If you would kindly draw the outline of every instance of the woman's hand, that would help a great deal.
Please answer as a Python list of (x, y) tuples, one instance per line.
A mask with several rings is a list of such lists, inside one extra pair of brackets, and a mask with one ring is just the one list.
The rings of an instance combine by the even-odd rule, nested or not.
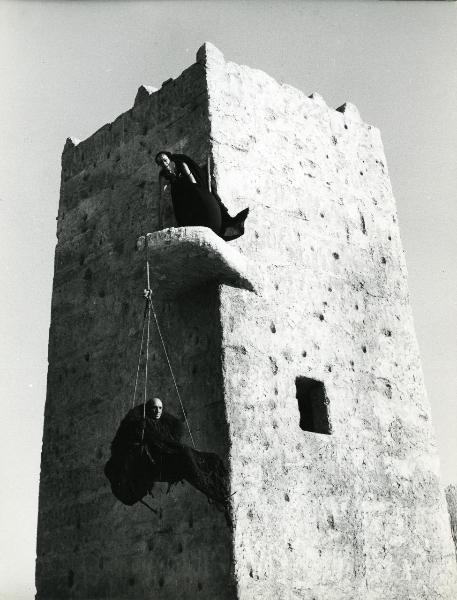
[(182, 165), (183, 170), (186, 175), (191, 182), (191, 183), (195, 184), (197, 183), (187, 164), (183, 162)]

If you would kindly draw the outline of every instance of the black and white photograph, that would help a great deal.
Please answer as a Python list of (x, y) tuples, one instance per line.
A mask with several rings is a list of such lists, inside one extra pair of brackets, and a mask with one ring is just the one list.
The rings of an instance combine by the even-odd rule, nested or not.
[(1, 388), (0, 600), (455, 600), (457, 596), (457, 110), (457, 2), (441, 0), (0, 0), (0, 58)]

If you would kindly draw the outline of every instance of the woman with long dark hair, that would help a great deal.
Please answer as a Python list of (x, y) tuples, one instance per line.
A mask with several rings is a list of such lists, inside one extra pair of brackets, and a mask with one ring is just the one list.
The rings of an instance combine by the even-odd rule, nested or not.
[(204, 226), (208, 227), (225, 240), (235, 239), (244, 233), (244, 223), (249, 211), (248, 207), (234, 217), (230, 217), (226, 208), (217, 194), (208, 189), (207, 180), (201, 168), (189, 157), (183, 154), (172, 154), (167, 151), (159, 151), (155, 158), (156, 164), (161, 168), (160, 175), (170, 182), (173, 207), (178, 226)]

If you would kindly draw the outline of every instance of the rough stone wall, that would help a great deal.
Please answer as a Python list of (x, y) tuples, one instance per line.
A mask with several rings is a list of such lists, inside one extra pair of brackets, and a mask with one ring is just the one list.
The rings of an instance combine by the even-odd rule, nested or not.
[(454, 543), (457, 557), (457, 485), (450, 485), (446, 487), (445, 492), (447, 503), (450, 520), (452, 536)]
[[(225, 61), (219, 51), (208, 44), (203, 50), (208, 72), (212, 151), (218, 191), (232, 212), (251, 206), (245, 236), (234, 242), (255, 267), (260, 295), (224, 286), (221, 290), (224, 390), (230, 428), (235, 568), (239, 600), (444, 599), (456, 598), (456, 566), (444, 496), (440, 489), (438, 465), (408, 295), (405, 266), (391, 187), (379, 131), (361, 121), (355, 106), (346, 105), (337, 110), (328, 107), (319, 95), (308, 97), (290, 86), (280, 85), (264, 73)], [(301, 375), (325, 382), (332, 435), (300, 430), (295, 380)]]
[[(67, 143), (62, 157), (62, 183), (50, 334), (48, 388), (43, 442), (37, 558), (37, 600), (158, 599), (258, 600), (453, 599), (456, 593), (456, 568), (447, 512), (438, 479), (438, 466), (409, 303), (404, 262), (392, 194), (379, 132), (361, 121), (354, 106), (347, 105), (335, 112), (316, 94), (312, 98), (257, 71), (226, 62), (215, 48), (208, 44), (199, 51), (198, 63), (156, 92), (141, 87), (133, 108), (80, 144)], [(189, 154), (202, 163), (211, 150), (219, 192), (232, 213), (251, 206), (245, 236), (229, 244), (245, 255), (258, 293), (211, 284), (179, 297), (157, 299), (157, 309), (198, 448), (230, 455), (234, 526), (233, 539), (222, 518), (197, 491), (185, 485), (166, 495), (160, 486), (151, 501), (159, 510), (157, 517), (140, 506), (126, 508), (114, 499), (102, 472), (112, 437), (131, 400), (143, 309), (141, 293), (145, 283), (144, 254), (134, 248), (139, 235), (171, 224), (168, 210), (162, 223), (154, 155), (162, 147)], [(295, 381), (302, 376), (325, 382), (332, 433), (328, 435), (300, 430)], [(176, 415), (180, 412), (156, 336), (152, 339), (152, 388)]]
[[(78, 145), (69, 140), (63, 152), (61, 188), (49, 348), (49, 369), (41, 470), (36, 579), (38, 600), (151, 599), (233, 598), (230, 575), (231, 555), (229, 536), (224, 517), (208, 504), (206, 498), (188, 485), (175, 487), (168, 496), (160, 484), (150, 502), (160, 513), (156, 516), (141, 505), (126, 508), (113, 497), (102, 469), (109, 455), (109, 445), (121, 419), (130, 406), (140, 341), (145, 279), (145, 256), (135, 248), (138, 235), (159, 229), (157, 169), (153, 159), (159, 148), (188, 153), (197, 160), (206, 160), (209, 134), (205, 69), (197, 63), (156, 92), (140, 87), (134, 107)], [(217, 285), (208, 285), (185, 296), (157, 301), (156, 308), (198, 448), (225, 454), (227, 445), (221, 378), (219, 307)], [(181, 415), (156, 332), (153, 328), (150, 370), (151, 392), (162, 397), (169, 411)]]

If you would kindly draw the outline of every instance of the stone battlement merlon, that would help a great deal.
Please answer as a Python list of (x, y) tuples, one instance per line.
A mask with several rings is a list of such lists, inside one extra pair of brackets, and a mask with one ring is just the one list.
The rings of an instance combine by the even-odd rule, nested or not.
[[(98, 193), (104, 186), (107, 176), (112, 179), (111, 187), (122, 184), (126, 177), (131, 177), (130, 157), (132, 152), (141, 152), (145, 158), (145, 166), (138, 170), (139, 185), (152, 186), (156, 185), (153, 158), (159, 147), (181, 151), (188, 140), (182, 140), (176, 148), (173, 137), (181, 119), (186, 121), (190, 111), (197, 109), (212, 114), (210, 77), (221, 68), (227, 73), (242, 68), (234, 63), (226, 62), (221, 52), (210, 43), (205, 43), (197, 52), (197, 62), (185, 69), (177, 78), (166, 80), (158, 90), (149, 86), (140, 86), (136, 95), (133, 107), (120, 115), (112, 122), (104, 125), (88, 138), (76, 142), (68, 137), (62, 156), (61, 200), (59, 214), (65, 214), (77, 204)], [(300, 105), (304, 119), (330, 119), (335, 129), (345, 134), (344, 139), (352, 140), (353, 124), (368, 132), (373, 141), (372, 146), (381, 146), (379, 130), (362, 122), (357, 108), (352, 103), (346, 103), (336, 109), (329, 108), (322, 97), (316, 93), (307, 96), (296, 88), (287, 84), (280, 84), (261, 70), (242, 67), (260, 80), (260, 87), (270, 86), (280, 96), (285, 95)], [(213, 159), (213, 175), (218, 179), (218, 165), (210, 147), (207, 148)], [(376, 162), (387, 172), (384, 155), (382, 151)], [(225, 142), (220, 139), (212, 140), (212, 146)], [(243, 142), (238, 148), (249, 150), (249, 145)], [(205, 162), (206, 156), (201, 153), (196, 159)], [(173, 136), (167, 136), (167, 130), (173, 131)]]
[[(248, 69), (254, 74), (290, 93), (296, 93), (303, 97), (304, 92), (291, 85), (279, 82), (261, 70), (230, 62), (226, 62), (223, 55), (213, 44), (206, 42), (197, 50), (196, 62), (175, 78), (171, 78), (163, 82), (161, 88), (157, 88), (147, 85), (140, 85), (131, 108), (122, 113), (113, 121), (105, 124), (84, 140), (68, 137), (64, 146), (62, 156), (62, 165), (65, 171), (69, 170), (68, 176), (72, 176), (79, 171), (71, 171), (71, 165), (82, 168), (89, 164), (93, 158), (98, 156), (100, 141), (104, 147), (108, 141), (113, 144), (120, 140), (124, 143), (130, 139), (132, 130), (125, 126), (131, 118), (135, 122), (135, 108), (147, 101), (165, 104), (173, 100), (175, 90), (171, 87), (181, 83), (184, 77), (184, 86), (187, 77), (193, 77), (195, 68), (200, 65), (207, 69), (219, 64), (233, 65)], [(315, 106), (338, 112), (344, 115), (343, 121), (356, 121), (364, 125), (357, 108), (354, 104), (347, 102), (335, 109), (328, 106), (321, 95), (315, 92), (307, 96)], [(134, 131), (132, 135), (138, 135), (139, 131)], [(105, 134), (110, 134), (106, 140)], [(365, 123), (370, 128), (374, 127)]]
[[(283, 91), (289, 94), (297, 94), (302, 97), (306, 92), (296, 87), (286, 83), (279, 82), (274, 78), (262, 70), (239, 64), (225, 60), (224, 56), (219, 49), (209, 42), (205, 42), (200, 48), (197, 53), (197, 62), (200, 62), (208, 68), (216, 67), (219, 65), (233, 66), (248, 70), (254, 76), (264, 80), (265, 84), (272, 84), (279, 87)], [(319, 93), (314, 92), (307, 96), (309, 99), (313, 100), (316, 105), (326, 108), (331, 111), (336, 111), (345, 115), (345, 119), (349, 121), (356, 121), (373, 129), (373, 125), (364, 123), (356, 106), (350, 102), (346, 102), (336, 108), (329, 107), (323, 98)]]
[[(49, 365), (42, 454), (37, 545), (37, 600), (63, 599), (182, 600), (276, 600), (280, 598), (343, 600), (379, 599), (454, 600), (457, 576), (454, 549), (445, 504), (408, 293), (407, 276), (393, 196), (379, 130), (363, 122), (351, 102), (331, 109), (317, 92), (309, 96), (258, 71), (229, 62), (208, 42), (199, 49), (196, 63), (157, 90), (140, 85), (132, 108), (82, 142), (68, 140), (64, 150), (48, 356)], [(184, 409), (198, 449), (219, 454), (229, 469), (232, 528), (200, 492), (187, 485), (153, 485), (153, 514), (140, 505), (124, 506), (112, 495), (102, 473), (114, 433), (130, 406), (141, 401), (133, 392), (144, 333), (144, 287), (150, 288), (167, 353), (154, 326), (150, 340), (148, 381), (169, 412), (179, 417)], [(217, 190), (232, 216), (249, 206), (244, 235), (227, 243), (212, 232), (199, 227), (177, 228), (169, 191), (159, 187), (155, 153), (161, 149), (186, 154), (202, 165), (210, 157)], [(143, 370), (137, 385), (147, 397)]]
[[(183, 71), (178, 77), (165, 81), (160, 89), (145, 85), (140, 85), (131, 108), (122, 113), (113, 121), (105, 124), (88, 137), (75, 143), (72, 137), (67, 138), (62, 155), (62, 175), (68, 178), (77, 174), (85, 168), (90, 167), (94, 159), (101, 158), (100, 151), (107, 146), (126, 144), (137, 136), (149, 135), (152, 131), (145, 131), (144, 120), (151, 114), (157, 114), (156, 121), (145, 124), (152, 130), (159, 125), (163, 130), (184, 115), (190, 104), (206, 91), (203, 78), (196, 74), (203, 75), (201, 64), (195, 63)], [(168, 114), (167, 107), (173, 107), (173, 114)], [(176, 101), (179, 97), (187, 99), (181, 103)], [(149, 100), (148, 107), (144, 104)], [(140, 122), (141, 128), (137, 127)]]

